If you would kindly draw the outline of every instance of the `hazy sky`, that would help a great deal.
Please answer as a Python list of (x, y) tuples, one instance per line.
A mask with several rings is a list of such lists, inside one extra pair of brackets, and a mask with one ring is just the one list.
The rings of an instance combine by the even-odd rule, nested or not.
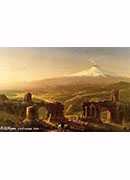
[(105, 70), (113, 72), (117, 74), (126, 76), (130, 77), (130, 48), (0, 48), (0, 83), (10, 83), (20, 81), (30, 81), (40, 79), (55, 77), (69, 74), (73, 73), (87, 69), (94, 63), (95, 63)]

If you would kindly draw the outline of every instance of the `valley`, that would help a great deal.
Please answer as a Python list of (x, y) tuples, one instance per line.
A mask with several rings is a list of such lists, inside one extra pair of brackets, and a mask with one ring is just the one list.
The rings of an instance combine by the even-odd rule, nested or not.
[[(106, 101), (111, 102), (112, 98), (112, 93), (113, 89), (118, 89), (120, 93), (120, 104), (124, 104), (125, 106), (130, 105), (130, 79), (123, 77), (111, 76), (102, 72), (97, 66), (93, 66), (90, 70), (75, 74), (68, 77), (61, 77), (52, 79), (48, 79), (26, 83), (19, 86), (19, 83), (16, 89), (4, 90), (0, 90), (0, 94), (7, 96), (7, 97), (11, 103), (22, 103), (24, 95), (29, 91), (32, 95), (33, 103), (38, 104), (36, 103), (44, 102), (49, 104), (57, 102), (64, 104), (64, 116), (68, 119), (70, 119), (76, 123), (79, 123), (74, 120), (82, 119), (83, 113), (83, 103), (88, 101), (96, 103)], [(105, 113), (101, 114), (105, 120), (105, 124), (101, 124), (96, 122), (89, 122), (88, 131), (110, 131), (112, 128), (112, 131), (123, 131), (124, 125), (122, 124), (116, 124), (112, 122), (107, 122), (107, 117)], [(15, 126), (19, 122), (19, 117), (17, 113), (11, 115), (6, 112), (0, 110), (0, 126), (8, 125)], [(130, 126), (130, 115), (128, 121), (125, 125), (129, 130)], [(39, 117), (42, 117), (44, 114), (43, 110), (39, 111)], [(55, 127), (55, 123), (50, 126)], [(2, 101), (0, 98), (0, 104)]]

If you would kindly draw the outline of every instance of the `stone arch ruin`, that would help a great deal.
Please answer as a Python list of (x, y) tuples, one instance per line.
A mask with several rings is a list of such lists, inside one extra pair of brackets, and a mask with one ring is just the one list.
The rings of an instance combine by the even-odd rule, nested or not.
[[(58, 102), (46, 102), (42, 100), (41, 100), (37, 102), (32, 100), (32, 94), (30, 93), (26, 93), (23, 99), (23, 100), (16, 101), (8, 99), (7, 97), (2, 95), (2, 98), (0, 98), (0, 110), (3, 111), (8, 112), (6, 113), (17, 115), (19, 122), (19, 126), (26, 127), (37, 127), (41, 126), (41, 122), (45, 117), (43, 119), (39, 119), (38, 112), (41, 107), (45, 108), (47, 113), (46, 116), (46, 120), (49, 120), (53, 122), (53, 121), (61, 124), (65, 122), (65, 123), (69, 122), (70, 119), (66, 119), (64, 116), (64, 106), (62, 103)], [(121, 103), (120, 100), (120, 95), (118, 90), (117, 89), (112, 91), (112, 93), (111, 100), (106, 100), (97, 102), (91, 101), (86, 100), (88, 101), (83, 102), (82, 109), (83, 111), (82, 116), (82, 120), (83, 120), (87, 122), (102, 122), (102, 112), (107, 110), (108, 114), (108, 118), (113, 122), (117, 123), (121, 123), (124, 119), (127, 120), (130, 116), (130, 105), (126, 105)]]
[(122, 122), (123, 120), (127, 118), (126, 106), (120, 102), (120, 96), (119, 91), (118, 89), (114, 89), (112, 92), (111, 100), (107, 101), (106, 100), (97, 102), (90, 102), (88, 101), (83, 103), (83, 107), (82, 105), (83, 111), (83, 119), (85, 119), (87, 121), (97, 121), (101, 122), (101, 113), (104, 111), (108, 112), (109, 119), (113, 122), (118, 123)]
[(47, 112), (47, 119), (49, 118), (50, 121), (55, 120), (60, 120), (64, 119), (64, 106), (62, 103), (58, 102), (53, 102), (55, 103), (50, 102), (46, 102), (42, 101), (42, 100), (38, 102), (34, 102), (32, 98), (32, 94), (30, 93), (26, 93), (22, 101), (12, 101), (8, 99), (7, 98), (5, 102), (5, 98), (0, 101), (0, 110), (3, 111), (7, 112), (7, 113), (16, 115), (19, 119), (20, 123), (21, 126), (22, 124), (22, 123), (30, 126), (35, 125), (37, 125), (39, 121), (38, 112), (38, 110), (42, 107), (46, 108)]

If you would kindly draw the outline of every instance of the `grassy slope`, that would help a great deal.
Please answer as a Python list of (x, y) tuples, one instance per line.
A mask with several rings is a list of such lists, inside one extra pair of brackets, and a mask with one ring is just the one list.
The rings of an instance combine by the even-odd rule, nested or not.
[[(103, 87), (97, 85), (93, 86), (89, 85), (76, 86), (72, 85), (66, 86), (61, 86), (49, 89), (38, 91), (33, 90), (33, 98), (36, 99), (40, 99), (52, 101), (60, 101), (65, 104), (65, 109), (67, 114), (79, 114), (79, 113), (82, 109), (82, 104), (86, 99), (93, 100), (97, 101), (103, 99), (110, 99), (111, 97), (111, 93), (112, 89), (116, 88), (120, 89), (120, 95), (121, 101), (126, 102), (130, 102), (130, 83), (122, 82), (121, 82), (114, 84), (105, 86), (101, 86)], [(8, 91), (6, 92), (1, 92), (1, 94), (3, 93), (7, 95), (9, 98), (14, 99), (22, 99), (25, 93), (26, 92), (12, 91)]]
[[(74, 86), (68, 85), (70, 86), (65, 86), (57, 87), (53, 89), (46, 89), (46, 91), (41, 90), (39, 91), (33, 91), (33, 98), (36, 99), (40, 99), (52, 101), (56, 100), (59, 101), (63, 102), (65, 105), (65, 111), (66, 115), (71, 116), (71, 115), (74, 116), (80, 115), (82, 111), (82, 104), (85, 99), (94, 100), (106, 99), (110, 99), (111, 97), (111, 93), (112, 89), (116, 88), (120, 89), (120, 95), (121, 101), (125, 102), (125, 103), (129, 102), (130, 104), (130, 83), (120, 82), (115, 84), (107, 86), (94, 86), (86, 85), (78, 86)], [(16, 123), (18, 119), (18, 117), (9, 114), (5, 112), (0, 111), (0, 126), (15, 126)], [(0, 92), (0, 94), (4, 94), (8, 96), (10, 99), (15, 100), (13, 99), (17, 100), (22, 99), (24, 95), (27, 92), (21, 91), (2, 91), (4, 92)], [(94, 129), (94, 126), (96, 125), (92, 125), (92, 129)], [(97, 131), (98, 128), (96, 127), (95, 131)], [(117, 126), (116, 129), (118, 129)], [(106, 126), (105, 129), (106, 131)]]

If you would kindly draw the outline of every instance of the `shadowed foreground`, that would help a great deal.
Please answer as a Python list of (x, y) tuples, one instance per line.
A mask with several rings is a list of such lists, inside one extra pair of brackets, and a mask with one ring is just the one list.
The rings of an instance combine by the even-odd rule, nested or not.
[[(0, 125), (0, 131), (8, 131), (33, 132), (31, 131), (38, 132), (46, 132), (50, 131), (61, 132), (117, 132), (130, 131), (129, 118), (129, 106), (124, 104), (120, 103), (119, 90), (114, 90), (112, 93), (112, 98), (109, 102), (105, 100), (100, 102), (88, 101), (83, 102), (82, 108), (82, 112), (80, 116), (66, 116), (64, 113), (64, 105), (59, 102), (48, 102), (41, 100), (35, 102), (32, 98), (32, 94), (30, 93), (25, 94), (23, 100), (12, 100), (8, 99), (4, 94), (0, 96)], [(104, 112), (106, 113), (105, 118), (101, 117)]]

